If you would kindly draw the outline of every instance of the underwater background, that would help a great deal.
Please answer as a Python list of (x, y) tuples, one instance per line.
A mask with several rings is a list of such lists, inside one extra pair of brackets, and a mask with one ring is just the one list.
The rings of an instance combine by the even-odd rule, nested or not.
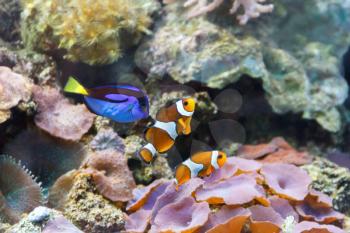
[(349, 99), (350, 65), (350, 0), (33, 0), (0, 0), (0, 233), (144, 233), (250, 233), (331, 233), (350, 232), (350, 103)]

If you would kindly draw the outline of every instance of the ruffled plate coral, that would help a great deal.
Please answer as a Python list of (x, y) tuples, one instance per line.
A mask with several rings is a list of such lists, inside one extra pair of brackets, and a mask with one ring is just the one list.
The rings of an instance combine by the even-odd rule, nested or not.
[(23, 213), (28, 213), (34, 209), (34, 208), (43, 204), (44, 200), (41, 187), (36, 181), (36, 178), (23, 166), (12, 158), (4, 155), (0, 155), (0, 219), (6, 222), (14, 223), (18, 221)]
[[(295, 207), (308, 203), (314, 208), (319, 208), (313, 203), (309, 203), (307, 196), (310, 196), (320, 204), (336, 213), (331, 207), (330, 198), (309, 188), (310, 183), (309, 178), (302, 169), (293, 165), (283, 164), (264, 165), (258, 162), (239, 158), (229, 158), (227, 163), (218, 171), (213, 173), (213, 178), (209, 177), (205, 179), (194, 178), (180, 187), (178, 192), (175, 188), (175, 181), (157, 180), (148, 186), (134, 190), (134, 199), (129, 202), (127, 209), (129, 213), (126, 223), (126, 232), (140, 233), (145, 232), (187, 233), (191, 232), (208, 233), (240, 233), (244, 228), (253, 233), (266, 233), (293, 232), (293, 229), (305, 229), (297, 232), (309, 232), (318, 233), (323, 231), (315, 231), (315, 229), (330, 230), (337, 232), (344, 232), (339, 228), (333, 225), (322, 225), (312, 222), (311, 226), (299, 221), (304, 220), (305, 215), (295, 211)], [(239, 171), (239, 167), (243, 169), (243, 173)], [(276, 189), (275, 184), (280, 185)], [(317, 220), (315, 217), (309, 220)], [(277, 192), (270, 189), (274, 188)], [(208, 204), (210, 209), (208, 212)]]
[(298, 200), (300, 201), (304, 199), (308, 193), (308, 189), (311, 183), (311, 179), (306, 172), (300, 169), (293, 165), (285, 164), (266, 164), (261, 168), (261, 173), (265, 178), (265, 182), (270, 188), (272, 192), (284, 198), (292, 200)]
[(266, 144), (252, 145), (244, 145), (239, 148), (237, 152), (237, 156), (248, 159), (255, 159), (265, 163), (286, 163), (293, 164), (298, 166), (308, 164), (312, 162), (312, 156), (307, 152), (300, 152), (295, 149), (286, 141), (280, 137), (276, 137)]

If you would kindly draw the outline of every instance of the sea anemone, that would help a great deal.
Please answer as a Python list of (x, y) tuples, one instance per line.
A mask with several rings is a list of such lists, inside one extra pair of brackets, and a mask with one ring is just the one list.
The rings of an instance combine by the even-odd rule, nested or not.
[(78, 0), (48, 0), (44, 2), (40, 0), (23, 0), (22, 25), (22, 37), (27, 47), (41, 52), (52, 53), (61, 50), (66, 58), (72, 61), (78, 61), (94, 65), (111, 63), (117, 60), (122, 54), (121, 50), (126, 47), (133, 45), (139, 41), (143, 33), (148, 33), (148, 28), (151, 22), (145, 2), (149, 4), (151, 1), (127, 0), (114, 0), (100, 1)]
[(19, 162), (18, 162), (11, 157), (4, 155), (0, 155), (0, 219), (3, 221), (13, 223), (17, 222), (21, 217), (22, 214), (31, 212), (34, 208), (43, 204), (44, 200), (43, 196), (42, 189), (36, 178)]
[(30, 127), (17, 135), (7, 143), (4, 146), (3, 152), (12, 156), (16, 159), (21, 161), (35, 176), (39, 178), (45, 188), (49, 187), (55, 182), (57, 178), (69, 171), (78, 168), (85, 157), (86, 151), (84, 147), (79, 143), (69, 142), (52, 137), (44, 132), (41, 131), (34, 127)]

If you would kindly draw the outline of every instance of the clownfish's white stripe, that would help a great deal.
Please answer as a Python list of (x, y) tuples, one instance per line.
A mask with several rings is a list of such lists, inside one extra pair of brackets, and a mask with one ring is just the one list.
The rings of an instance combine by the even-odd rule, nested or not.
[(157, 151), (156, 150), (154, 146), (150, 143), (149, 143), (143, 147), (146, 149), (147, 149), (151, 152), (152, 156), (153, 157), (154, 157)]
[(205, 167), (202, 164), (198, 164), (194, 162), (190, 159), (185, 160), (182, 164), (186, 166), (190, 169), (191, 173), (191, 178), (197, 177), (199, 172)]
[(176, 129), (176, 123), (174, 122), (164, 122), (156, 121), (153, 127), (161, 129), (167, 132), (168, 135), (174, 140), (176, 139), (178, 135)]
[(216, 169), (219, 169), (219, 166), (217, 162), (218, 157), (219, 153), (218, 151), (212, 151), (211, 161), (211, 165)]
[(182, 114), (181, 115), (189, 117), (193, 115), (193, 112), (190, 112), (186, 110), (185, 109), (183, 105), (182, 100), (180, 100), (176, 102), (176, 105), (178, 113)]

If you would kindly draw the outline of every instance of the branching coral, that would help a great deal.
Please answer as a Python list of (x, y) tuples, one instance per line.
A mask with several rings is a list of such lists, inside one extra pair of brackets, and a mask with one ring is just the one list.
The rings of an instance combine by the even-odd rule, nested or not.
[[(147, 28), (150, 24), (151, 20), (144, 6), (147, 1), (131, 0), (114, 0), (102, 1), (80, 0), (49, 0), (44, 2), (39, 0), (23, 0), (22, 27), (22, 36), (27, 46), (30, 48), (47, 52), (52, 52), (59, 49), (64, 50), (65, 56), (68, 60), (85, 62), (92, 65), (97, 64), (104, 64), (116, 61), (121, 55), (122, 48), (139, 40), (142, 33), (148, 32)], [(132, 40), (123, 38), (123, 37), (130, 38), (134, 38)]]
[[(134, 198), (126, 209), (130, 214), (126, 221), (126, 231), (136, 233), (141, 232), (162, 232), (173, 233), (204, 232), (209, 233), (241, 232), (243, 226), (248, 225), (251, 233), (267, 233), (278, 232), (287, 229), (290, 233), (292, 228), (309, 230), (318, 229), (322, 232), (345, 232), (333, 225), (322, 225), (312, 222), (308, 223), (302, 222), (304, 216), (295, 211), (294, 207), (300, 204), (310, 205), (315, 211), (320, 203), (327, 205), (327, 210), (332, 210), (332, 214), (337, 213), (337, 218), (327, 219), (326, 223), (334, 223), (342, 219), (340, 214), (331, 209), (329, 198), (319, 193), (309, 189), (310, 181), (303, 170), (293, 165), (284, 164), (264, 165), (254, 161), (230, 157), (221, 170), (214, 171), (213, 176), (203, 180), (196, 178), (192, 179), (180, 187), (179, 191), (175, 191), (175, 183), (171, 181), (158, 180), (146, 187), (134, 190)], [(275, 182), (289, 195), (275, 196), (271, 189), (275, 189)], [(311, 202), (303, 198), (308, 194), (317, 201)], [(294, 200), (290, 200), (289, 196), (294, 196)], [(277, 171), (285, 171), (280, 175)], [(314, 215), (310, 220), (317, 219)], [(301, 201), (296, 203), (295, 198)], [(207, 207), (209, 203), (210, 212)]]
[[(267, 0), (234, 0), (230, 13), (233, 14), (237, 13), (241, 5), (244, 9), (244, 14), (237, 16), (237, 19), (241, 25), (246, 24), (250, 19), (259, 17), (261, 14), (266, 13), (272, 12), (274, 8), (273, 4), (262, 5)], [(184, 7), (191, 7), (190, 12), (189, 10), (188, 17), (190, 18), (202, 15), (212, 11), (219, 7), (225, 0), (214, 0), (208, 4), (208, 0), (188, 0), (184, 3)], [(164, 0), (164, 3), (169, 3), (174, 2), (173, 0)]]
[(19, 163), (12, 158), (4, 155), (0, 155), (0, 220), (7, 222), (13, 223), (19, 220), (23, 213), (28, 213), (38, 206), (44, 203), (41, 186), (36, 182), (36, 178), (24, 167)]

